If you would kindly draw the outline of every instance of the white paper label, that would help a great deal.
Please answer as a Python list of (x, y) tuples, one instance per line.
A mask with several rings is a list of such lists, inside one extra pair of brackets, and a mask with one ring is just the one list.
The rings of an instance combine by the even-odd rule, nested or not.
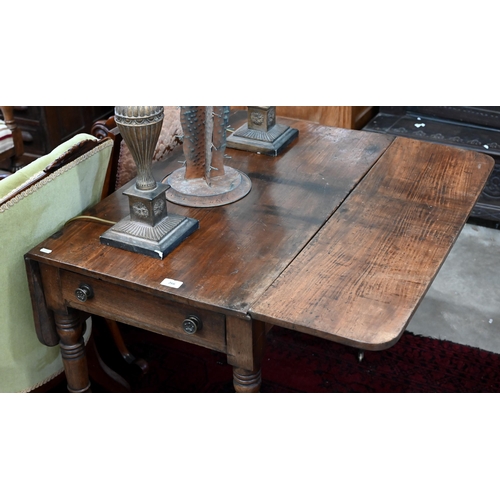
[(182, 287), (183, 282), (171, 279), (165, 278), (161, 283), (162, 285), (174, 288), (180, 288), (181, 285)]
[(40, 252), (49, 254), (52, 253), (52, 250), (46, 248), (42, 248), (41, 247)]

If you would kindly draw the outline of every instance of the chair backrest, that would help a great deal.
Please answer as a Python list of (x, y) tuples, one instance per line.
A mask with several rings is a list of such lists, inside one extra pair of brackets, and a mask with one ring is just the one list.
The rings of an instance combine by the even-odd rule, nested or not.
[(107, 173), (103, 188), (103, 198), (107, 197), (117, 189), (117, 176), (119, 165), (119, 156), (122, 139), (121, 134), (117, 126), (113, 115), (106, 120), (99, 120), (94, 123), (91, 129), (91, 134), (99, 139), (102, 139), (106, 137), (113, 141), (113, 149), (110, 162), (110, 166)]
[(0, 224), (2, 265), (0, 271), (0, 392), (25, 392), (36, 388), (62, 372), (62, 363), (58, 347), (46, 347), (38, 341), (36, 334), (23, 254), (62, 228), (65, 222), (99, 201), (109, 163), (113, 142), (108, 139), (99, 140), (89, 134), (79, 134), (58, 147), (48, 155), (41, 157), (0, 182)]

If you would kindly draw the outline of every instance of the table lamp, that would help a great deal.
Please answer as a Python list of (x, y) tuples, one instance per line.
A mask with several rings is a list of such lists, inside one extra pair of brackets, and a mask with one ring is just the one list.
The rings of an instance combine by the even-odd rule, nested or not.
[(156, 181), (152, 172), (152, 160), (163, 122), (164, 110), (163, 106), (116, 106), (115, 111), (115, 121), (123, 139), (129, 148), (137, 167), (136, 183), (123, 192), (128, 198), (130, 214), (100, 236), (100, 241), (104, 244), (161, 259), (175, 248), (199, 227), (199, 222), (195, 219), (168, 213), (165, 193), (170, 187)]

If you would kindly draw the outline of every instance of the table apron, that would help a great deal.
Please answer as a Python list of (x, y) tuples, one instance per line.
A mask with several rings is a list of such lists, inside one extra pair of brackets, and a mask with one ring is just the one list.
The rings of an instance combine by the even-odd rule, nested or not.
[[(168, 299), (138, 291), (115, 284), (92, 278), (60, 269), (60, 287), (61, 297), (66, 306), (161, 334), (170, 337), (216, 350), (220, 352), (226, 352), (226, 318), (224, 314), (217, 313), (199, 308), (173, 302)], [(202, 327), (195, 334), (187, 334), (183, 328), (183, 321), (192, 314), (201, 320)], [(83, 285), (87, 285), (92, 291), (92, 297), (83, 302), (78, 299), (75, 292)]]

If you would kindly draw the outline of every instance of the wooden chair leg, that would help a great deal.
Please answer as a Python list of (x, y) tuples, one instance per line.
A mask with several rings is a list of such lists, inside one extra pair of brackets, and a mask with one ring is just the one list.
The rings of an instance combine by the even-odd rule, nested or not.
[(130, 385), (125, 379), (106, 365), (101, 358), (97, 350), (94, 337), (94, 333), (93, 332), (87, 343), (86, 349), (89, 372), (90, 379), (111, 392), (130, 392)]
[(125, 344), (118, 325), (116, 321), (105, 319), (109, 331), (110, 331), (115, 344), (121, 355), (124, 360), (129, 364), (134, 364), (138, 366), (141, 370), (144, 375), (149, 371), (149, 364), (144, 359), (140, 358), (136, 358), (127, 348)]

